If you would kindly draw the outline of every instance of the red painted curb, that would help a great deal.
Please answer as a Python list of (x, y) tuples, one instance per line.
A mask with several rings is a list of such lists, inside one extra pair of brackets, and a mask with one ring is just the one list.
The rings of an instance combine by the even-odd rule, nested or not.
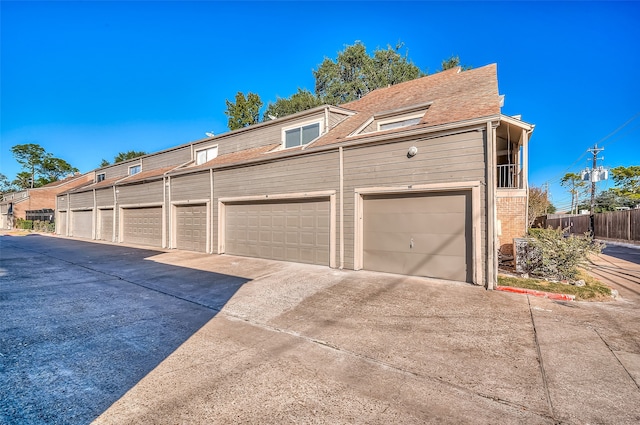
[(497, 286), (496, 290), (514, 293), (524, 294), (536, 296), (545, 297), (553, 300), (570, 301), (575, 301), (575, 295), (565, 294), (552, 293), (548, 292), (529, 289), (520, 288), (507, 286)]

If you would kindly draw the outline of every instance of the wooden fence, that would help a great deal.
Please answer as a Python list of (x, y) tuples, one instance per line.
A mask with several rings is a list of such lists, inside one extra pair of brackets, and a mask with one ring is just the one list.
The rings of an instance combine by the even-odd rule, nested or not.
[[(635, 209), (631, 210), (601, 213), (593, 215), (593, 225), (595, 237), (599, 239), (606, 239), (640, 243), (640, 209)], [(571, 234), (583, 234), (590, 231), (591, 223), (591, 215), (567, 215), (555, 214), (538, 217), (534, 223), (534, 227), (547, 227), (567, 229)]]

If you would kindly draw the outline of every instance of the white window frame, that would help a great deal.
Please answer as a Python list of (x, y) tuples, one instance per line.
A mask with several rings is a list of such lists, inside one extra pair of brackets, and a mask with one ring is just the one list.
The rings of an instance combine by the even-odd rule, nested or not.
[[(132, 176), (141, 172), (142, 170), (142, 164), (136, 164), (128, 167), (128, 175), (131, 176)], [(135, 169), (137, 166), (138, 170), (138, 171), (132, 173), (132, 169)]]
[(106, 173), (100, 173), (96, 175), (96, 183), (98, 183), (105, 180), (106, 178)]
[(404, 121), (420, 118), (420, 119), (424, 116), (426, 111), (420, 111), (422, 112), (410, 114), (394, 116), (392, 117), (377, 121), (377, 131), (381, 131), (392, 130), (412, 126), (418, 124), (411, 124), (403, 125), (390, 129), (381, 129), (382, 126), (389, 124), (398, 123)]
[[(195, 165), (201, 165), (205, 163), (210, 161), (218, 156), (218, 144), (214, 144), (216, 145), (210, 145), (199, 148), (194, 150), (194, 157)], [(215, 149), (215, 154), (216, 155), (211, 158), (208, 157), (208, 153), (204, 162), (198, 162), (198, 154), (201, 152), (207, 152), (213, 149)]]
[[(281, 134), (281, 141), (283, 149), (291, 149), (296, 148), (310, 144), (316, 140), (324, 134), (324, 123), (322, 119), (316, 119), (302, 122), (290, 126), (282, 127)], [(286, 135), (287, 131), (298, 129), (298, 128), (302, 130), (303, 127), (306, 127), (314, 124), (318, 124), (319, 128), (319, 135), (314, 139), (304, 144), (301, 144), (289, 147), (286, 147)]]

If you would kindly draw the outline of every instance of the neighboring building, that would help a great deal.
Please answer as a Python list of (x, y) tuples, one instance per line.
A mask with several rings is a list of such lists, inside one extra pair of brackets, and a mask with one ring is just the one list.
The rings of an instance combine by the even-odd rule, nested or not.
[(85, 185), (93, 180), (93, 173), (85, 174), (80, 174), (76, 173), (58, 181), (36, 188), (23, 190), (4, 194), (0, 203), (0, 229), (12, 229), (17, 219), (26, 219), (27, 211), (54, 209), (56, 204), (56, 197), (59, 193), (70, 190), (76, 187)]
[(458, 68), (374, 91), (360, 99), (337, 107), (323, 106), (95, 170), (93, 183), (57, 195), (57, 233), (76, 237), (221, 254), (231, 254), (324, 265), (334, 268), (362, 269), (471, 282), (493, 288), (496, 281), (498, 249), (510, 249), (514, 237), (523, 236), (527, 221), (527, 145), (534, 126), (500, 113), (502, 99), (498, 92), (496, 64), (462, 72)]

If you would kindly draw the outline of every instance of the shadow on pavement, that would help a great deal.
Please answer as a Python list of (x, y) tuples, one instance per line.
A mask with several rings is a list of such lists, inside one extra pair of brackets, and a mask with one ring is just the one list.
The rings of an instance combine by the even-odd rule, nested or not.
[(248, 279), (240, 277), (168, 265), (144, 260), (163, 252), (150, 249), (143, 249), (34, 235), (27, 237), (0, 236), (0, 419), (0, 423), (89, 423), (123, 395), (214, 316)]

